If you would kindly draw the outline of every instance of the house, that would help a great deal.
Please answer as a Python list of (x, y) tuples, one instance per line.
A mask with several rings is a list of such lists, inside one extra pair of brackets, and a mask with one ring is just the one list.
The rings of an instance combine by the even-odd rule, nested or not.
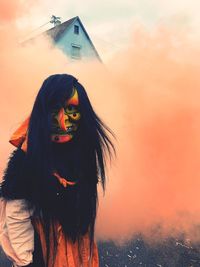
[(48, 35), (53, 41), (58, 48), (59, 48), (68, 56), (73, 60), (80, 60), (95, 59), (101, 62), (102, 62), (100, 57), (96, 49), (78, 16), (75, 17), (60, 24), (59, 24), (43, 33)]

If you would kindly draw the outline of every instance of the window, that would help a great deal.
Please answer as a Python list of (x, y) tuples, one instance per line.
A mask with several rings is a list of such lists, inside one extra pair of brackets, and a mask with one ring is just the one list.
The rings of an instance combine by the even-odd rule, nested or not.
[(77, 34), (78, 36), (79, 32), (79, 26), (75, 25), (74, 26), (74, 34)]
[(72, 45), (72, 53), (71, 54), (72, 58), (77, 59), (81, 59), (81, 46), (73, 44)]

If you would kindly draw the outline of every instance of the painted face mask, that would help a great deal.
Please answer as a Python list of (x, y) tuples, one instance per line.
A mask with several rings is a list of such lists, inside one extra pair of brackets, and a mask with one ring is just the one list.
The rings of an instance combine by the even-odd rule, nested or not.
[(52, 133), (51, 137), (52, 141), (56, 142), (57, 143), (62, 143), (70, 141), (73, 137), (78, 128), (81, 115), (79, 109), (79, 100), (77, 91), (74, 87), (72, 94), (72, 95), (68, 100), (65, 107), (58, 110), (54, 110), (52, 113)]

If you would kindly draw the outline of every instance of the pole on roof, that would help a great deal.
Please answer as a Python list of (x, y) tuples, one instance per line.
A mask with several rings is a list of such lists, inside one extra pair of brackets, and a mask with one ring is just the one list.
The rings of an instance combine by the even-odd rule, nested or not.
[(31, 34), (35, 32), (46, 25), (50, 23), (53, 23), (55, 27), (56, 26), (60, 24), (61, 24), (61, 17), (57, 17), (54, 15), (52, 15), (50, 21), (47, 22), (37, 28), (32, 31), (24, 38), (23, 39), (25, 40), (19, 42), (22, 43), (28, 38), (30, 39)]
[(57, 17), (54, 15), (52, 15), (51, 18), (50, 23), (53, 23), (55, 27), (56, 26), (58, 25), (61, 24), (61, 17)]

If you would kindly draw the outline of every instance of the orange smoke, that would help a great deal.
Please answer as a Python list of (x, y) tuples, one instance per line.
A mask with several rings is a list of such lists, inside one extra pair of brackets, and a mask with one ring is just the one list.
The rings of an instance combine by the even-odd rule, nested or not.
[[(118, 121), (117, 128), (118, 146), (118, 158), (111, 176), (105, 200), (100, 208), (98, 229), (99, 235), (115, 239), (131, 238), (135, 234), (140, 232), (148, 236), (155, 235), (163, 236), (178, 234), (184, 231), (192, 238), (199, 239), (200, 235), (197, 226), (200, 222), (200, 206), (199, 201), (200, 179), (199, 169), (200, 163), (200, 97), (199, 56), (199, 45), (190, 41), (185, 34), (182, 36), (162, 28), (158, 28), (153, 34), (147, 33), (140, 29), (135, 32), (132, 46), (126, 51), (115, 57), (110, 65), (117, 86), (113, 90), (113, 101), (117, 101), (118, 105), (113, 118)], [(116, 100), (114, 96), (116, 92), (121, 99)]]
[(21, 15), (22, 15), (26, 12), (29, 12), (30, 7), (34, 4), (32, 3), (36, 4), (36, 1), (34, 0), (29, 0), (27, 4), (26, 0), (8, 0), (10, 1), (4, 0), (0, 0), (0, 19), (1, 23), (6, 21), (10, 23), (12, 21), (16, 19)]
[[(183, 231), (191, 237), (199, 239), (199, 234), (196, 227), (200, 222), (200, 204), (199, 197), (200, 179), (199, 175), (200, 157), (200, 106), (199, 102), (200, 92), (199, 64), (200, 60), (199, 41), (191, 41), (184, 32), (180, 33), (160, 27), (153, 32), (146, 32), (143, 28), (136, 30), (133, 34), (132, 43), (127, 50), (119, 53), (105, 66), (93, 63), (70, 64), (67, 58), (58, 50), (52, 47), (48, 39), (39, 40), (35, 43), (24, 46), (18, 44), (17, 39), (20, 31), (8, 23), (0, 31), (1, 104), (0, 120), (1, 126), (1, 153), (0, 168), (3, 169), (11, 147), (7, 142), (11, 133), (17, 126), (30, 112), (36, 94), (42, 82), (48, 75), (60, 72), (73, 73), (86, 88), (94, 108), (116, 134), (117, 157), (109, 171), (109, 178), (106, 195), (100, 202), (97, 227), (98, 238), (110, 238), (114, 239), (129, 238), (136, 233), (140, 232), (147, 236), (166, 235), (176, 234)], [(6, 7), (10, 13), (10, 6)]]
[(14, 18), (16, 18), (17, 15), (20, 9), (19, 1), (17, 0), (11, 0), (9, 1), (5, 0), (1, 0), (0, 3), (0, 8), (1, 6), (0, 13), (0, 19), (3, 20), (10, 20)]

